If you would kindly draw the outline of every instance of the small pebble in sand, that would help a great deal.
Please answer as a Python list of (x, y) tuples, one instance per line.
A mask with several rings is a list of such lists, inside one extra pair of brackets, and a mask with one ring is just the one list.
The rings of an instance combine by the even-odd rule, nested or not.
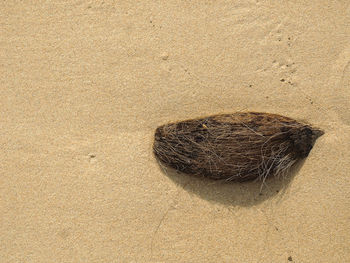
[(168, 53), (165, 52), (161, 54), (161, 59), (163, 60), (167, 60), (169, 57)]

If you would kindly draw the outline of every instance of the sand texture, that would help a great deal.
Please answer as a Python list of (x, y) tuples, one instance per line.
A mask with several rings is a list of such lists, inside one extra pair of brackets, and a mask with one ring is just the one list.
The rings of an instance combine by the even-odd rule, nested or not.
[[(1, 1), (0, 9), (0, 263), (30, 263), (193, 262), (326, 262), (350, 262), (350, 2), (346, 0), (275, 1), (271, 0), (191, 1)], [(258, 111), (276, 113), (309, 123), (324, 130), (325, 134), (318, 139), (308, 158), (283, 179), (269, 181), (260, 194), (260, 183), (224, 183), (163, 171), (152, 154), (153, 132), (160, 125), (170, 122), (235, 111)]]

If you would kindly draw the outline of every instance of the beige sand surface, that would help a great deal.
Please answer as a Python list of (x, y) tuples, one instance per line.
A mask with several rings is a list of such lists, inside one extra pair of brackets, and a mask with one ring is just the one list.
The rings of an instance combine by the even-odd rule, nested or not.
[[(291, 262), (350, 262), (350, 4), (349, 0), (243, 1), (106, 1), (1, 1), (0, 9), (0, 262), (75, 262)], [(153, 156), (151, 150), (154, 128), (167, 122), (219, 113), (254, 110), (281, 114), (311, 123), (327, 132), (317, 142), (309, 157), (289, 178), (268, 183), (260, 196), (258, 184), (224, 184), (176, 174), (164, 175)]]

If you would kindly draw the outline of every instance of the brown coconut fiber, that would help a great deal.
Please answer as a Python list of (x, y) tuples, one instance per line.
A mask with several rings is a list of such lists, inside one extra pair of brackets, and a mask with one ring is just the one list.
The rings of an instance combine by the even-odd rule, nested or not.
[(239, 113), (217, 115), (172, 123), (161, 126), (156, 129), (153, 149), (156, 157), (165, 165), (187, 174), (202, 175), (214, 179), (223, 179), (231, 181), (244, 181), (256, 179), (264, 180), (269, 177), (283, 174), (299, 160), (307, 157), (317, 138), (323, 134), (321, 130), (314, 128), (307, 124), (301, 123), (290, 118), (275, 114), (252, 112), (237, 112)]

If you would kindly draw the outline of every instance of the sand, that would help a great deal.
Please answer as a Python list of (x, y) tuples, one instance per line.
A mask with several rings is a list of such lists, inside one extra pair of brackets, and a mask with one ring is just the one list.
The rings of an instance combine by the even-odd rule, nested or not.
[[(0, 4), (0, 146), (0, 262), (8, 262), (231, 262), (350, 262), (350, 4), (348, 0), (338, 1), (169, 1), (5, 1)], [(308, 157), (288, 178), (269, 181), (260, 194), (260, 183), (226, 184), (162, 171), (152, 154), (152, 141), (155, 128), (164, 123), (207, 115), (247, 110), (277, 113), (310, 123), (325, 130)]]

